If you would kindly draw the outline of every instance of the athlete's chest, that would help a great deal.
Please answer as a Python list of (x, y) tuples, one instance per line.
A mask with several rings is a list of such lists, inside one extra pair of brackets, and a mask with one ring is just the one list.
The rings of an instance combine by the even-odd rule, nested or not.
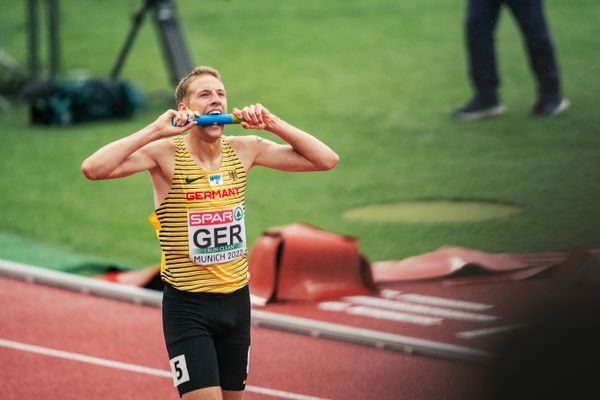
[(178, 192), (183, 196), (178, 199), (179, 204), (185, 203), (185, 207), (181, 207), (181, 216), (185, 217), (188, 233), (189, 255), (193, 263), (200, 265), (208, 265), (232, 262), (245, 254), (246, 250), (245, 223), (245, 173), (239, 162), (228, 165), (222, 165), (218, 171), (205, 171), (200, 168), (188, 168), (182, 166), (176, 170), (178, 185), (183, 189)]
[(246, 178), (244, 170), (239, 166), (233, 165), (229, 167), (221, 167), (218, 171), (210, 172), (204, 171), (200, 169), (184, 169), (178, 170), (175, 176), (174, 183), (176, 181), (181, 190), (179, 191), (185, 198), (187, 208), (202, 207), (204, 203), (209, 203), (209, 205), (217, 205), (214, 203), (222, 203), (243, 202), (245, 195)]

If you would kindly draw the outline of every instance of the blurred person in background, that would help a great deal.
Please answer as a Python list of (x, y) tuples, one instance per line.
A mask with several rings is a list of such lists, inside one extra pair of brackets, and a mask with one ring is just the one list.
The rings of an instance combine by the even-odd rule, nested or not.
[(558, 115), (569, 107), (569, 101), (562, 96), (559, 72), (552, 40), (544, 15), (542, 0), (468, 0), (465, 26), (469, 76), (474, 89), (474, 95), (468, 103), (453, 113), (455, 118), (462, 121), (470, 121), (502, 114), (506, 109), (500, 100), (498, 89), (500, 82), (497, 69), (494, 34), (499, 17), (500, 9), (503, 2), (509, 7), (522, 32), (529, 58), (529, 62), (535, 76), (537, 85), (537, 100), (531, 111), (531, 116), (550, 117)]

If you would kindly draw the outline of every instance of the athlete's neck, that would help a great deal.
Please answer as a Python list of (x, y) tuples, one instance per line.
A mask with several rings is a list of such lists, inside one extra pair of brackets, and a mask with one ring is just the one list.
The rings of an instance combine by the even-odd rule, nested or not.
[(188, 150), (198, 164), (205, 169), (212, 171), (219, 169), (222, 157), (221, 149), (222, 147), (221, 136), (214, 136), (205, 134), (194, 129), (192, 129), (185, 139)]

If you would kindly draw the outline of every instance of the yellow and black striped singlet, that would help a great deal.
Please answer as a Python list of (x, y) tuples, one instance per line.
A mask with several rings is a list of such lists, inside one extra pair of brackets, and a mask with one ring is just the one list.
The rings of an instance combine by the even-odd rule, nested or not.
[(179, 290), (193, 292), (231, 293), (245, 286), (249, 280), (244, 220), (245, 202), (246, 171), (227, 140), (222, 138), (222, 159), (220, 168), (216, 171), (207, 171), (197, 165), (192, 158), (185, 144), (183, 135), (173, 139), (176, 146), (175, 163), (175, 170), (170, 190), (163, 202), (150, 216), (149, 220), (155, 228), (162, 249), (161, 272), (161, 279)]

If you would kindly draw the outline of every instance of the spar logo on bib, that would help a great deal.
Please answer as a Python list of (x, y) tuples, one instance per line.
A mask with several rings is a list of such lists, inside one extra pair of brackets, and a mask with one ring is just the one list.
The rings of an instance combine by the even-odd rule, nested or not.
[(201, 265), (205, 265), (225, 263), (235, 260), (245, 254), (246, 250), (246, 245), (244, 211), (242, 207), (235, 207), (237, 208), (214, 211), (188, 211), (188, 235), (190, 259), (196, 264)]
[(243, 219), (244, 215), (242, 207), (237, 207), (234, 211), (234, 219), (237, 221), (239, 221)]

